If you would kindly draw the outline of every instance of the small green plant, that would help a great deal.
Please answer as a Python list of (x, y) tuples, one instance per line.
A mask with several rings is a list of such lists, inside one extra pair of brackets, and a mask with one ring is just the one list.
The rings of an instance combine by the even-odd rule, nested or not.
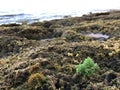
[(98, 72), (100, 68), (99, 67), (97, 63), (94, 63), (93, 59), (92, 59), (89, 57), (87, 57), (84, 62), (79, 64), (79, 65), (76, 66), (76, 71), (77, 73), (82, 75), (85, 76), (89, 76), (93, 75), (97, 72)]

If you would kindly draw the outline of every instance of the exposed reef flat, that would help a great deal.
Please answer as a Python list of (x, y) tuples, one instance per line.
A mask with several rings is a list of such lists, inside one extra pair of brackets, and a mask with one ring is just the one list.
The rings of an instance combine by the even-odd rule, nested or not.
[[(73, 17), (63, 19), (55, 20), (40, 22), (29, 24), (21, 24), (23, 25), (15, 24), (0, 25), (0, 90), (120, 90), (120, 11), (110, 11), (112, 12), (97, 13), (86, 15), (81, 16), (83, 17), (77, 17), (71, 18)], [(76, 66), (88, 56), (92, 58), (100, 67), (100, 71), (94, 76), (84, 78), (80, 75), (76, 74)]]

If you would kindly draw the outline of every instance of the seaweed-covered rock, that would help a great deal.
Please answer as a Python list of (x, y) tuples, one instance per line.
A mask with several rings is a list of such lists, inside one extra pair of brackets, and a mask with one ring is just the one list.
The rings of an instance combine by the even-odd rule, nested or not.
[[(110, 12), (100, 13), (85, 15), (81, 17), (68, 18), (41, 22), (36, 22), (32, 24), (25, 24), (19, 25), (15, 24), (1, 25), (0, 28), (0, 90), (120, 90), (120, 32), (120, 11), (114, 11)], [(76, 65), (83, 61), (88, 56), (90, 57), (99, 65), (100, 69), (99, 73), (92, 77), (85, 77), (76, 73)], [(108, 38), (96, 38), (95, 35), (98, 37), (98, 34), (110, 36)]]

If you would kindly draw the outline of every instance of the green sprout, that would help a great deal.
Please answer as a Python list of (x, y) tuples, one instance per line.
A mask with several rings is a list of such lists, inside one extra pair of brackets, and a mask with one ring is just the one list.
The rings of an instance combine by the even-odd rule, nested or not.
[(94, 63), (93, 59), (92, 59), (89, 57), (87, 57), (84, 61), (84, 62), (79, 64), (79, 65), (76, 66), (76, 71), (77, 73), (82, 75), (85, 76), (89, 76), (93, 75), (97, 72), (98, 72), (100, 68), (99, 67), (97, 63)]

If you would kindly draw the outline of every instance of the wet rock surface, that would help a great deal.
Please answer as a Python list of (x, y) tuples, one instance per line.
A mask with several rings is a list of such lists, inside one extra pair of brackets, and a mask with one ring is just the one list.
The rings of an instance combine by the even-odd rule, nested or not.
[[(89, 15), (83, 15), (82, 17), (66, 18), (58, 20), (47, 21), (43, 22), (39, 22), (27, 25), (9, 24), (11, 25), (1, 25), (0, 28), (0, 90), (33, 90), (33, 88), (36, 90), (119, 90), (120, 88), (120, 17), (120, 11), (111, 11), (111, 12), (91, 14)], [(84, 77), (76, 73), (76, 65), (83, 61), (88, 56), (92, 58), (100, 67), (100, 71), (94, 76), (88, 77)], [(32, 83), (35, 82), (35, 85), (29, 85), (29, 83)], [(33, 81), (38, 80), (40, 81)]]

